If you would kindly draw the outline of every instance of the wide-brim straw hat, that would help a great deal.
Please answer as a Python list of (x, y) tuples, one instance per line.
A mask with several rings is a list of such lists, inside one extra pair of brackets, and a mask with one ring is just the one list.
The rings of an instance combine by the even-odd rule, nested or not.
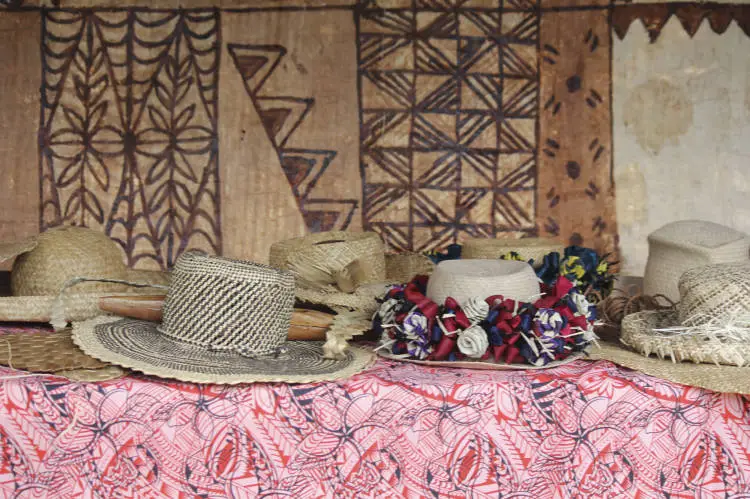
[(674, 362), (653, 356), (646, 356), (626, 346), (601, 341), (589, 349), (588, 360), (606, 360), (627, 368), (664, 380), (685, 385), (698, 387), (722, 393), (734, 393), (750, 395), (750, 368), (710, 364), (696, 364), (692, 362)]
[(711, 265), (695, 268), (684, 273), (679, 281), (680, 302), (674, 308), (644, 311), (626, 315), (621, 324), (620, 345), (602, 344), (602, 349), (591, 349), (592, 358), (608, 360), (667, 380), (722, 392), (750, 393), (750, 263)]
[[(78, 227), (61, 227), (52, 229), (21, 242), (0, 244), (0, 263), (15, 258), (11, 272), (11, 296), (0, 297), (0, 322), (49, 322), (54, 308), (61, 304), (66, 321), (83, 320), (101, 315), (98, 304), (100, 298), (111, 294), (134, 293), (154, 293), (155, 287), (138, 288), (109, 282), (86, 283), (78, 284), (60, 295), (64, 286), (76, 278), (96, 278), (162, 286), (168, 285), (170, 275), (166, 272), (130, 269), (123, 262), (123, 255), (117, 244), (102, 233), (90, 229)], [(61, 302), (56, 303), (59, 294)]]
[(191, 252), (179, 256), (173, 271), (172, 280), (165, 299), (162, 323), (131, 319), (100, 317), (73, 325), (73, 341), (86, 353), (98, 359), (152, 375), (189, 382), (228, 384), (263, 382), (305, 383), (346, 378), (367, 368), (375, 358), (371, 352), (358, 348), (349, 348), (336, 359), (325, 358), (322, 341), (288, 341), (287, 337), (294, 303), (294, 277), (288, 272), (263, 265)]
[[(434, 266), (426, 256), (417, 254), (391, 255), (386, 256), (384, 245), (378, 234), (373, 232), (356, 232), (328, 231), (276, 242), (271, 246), (269, 260), (270, 266), (291, 271), (295, 274), (297, 282), (296, 298), (301, 302), (326, 306), (338, 312), (343, 310), (358, 311), (365, 315), (371, 315), (379, 306), (377, 299), (383, 295), (389, 285), (406, 282), (415, 275), (431, 272)], [(342, 279), (346, 286), (342, 289)]]
[(563, 255), (565, 245), (555, 240), (547, 238), (498, 239), (484, 238), (473, 238), (465, 241), (462, 248), (462, 258), (469, 259), (495, 259), (507, 256), (512, 253), (516, 253), (524, 261), (534, 260), (534, 267), (541, 267), (545, 255), (555, 252)]
[(697, 220), (685, 220), (670, 223), (651, 233), (648, 237), (649, 253), (645, 270), (643, 292), (651, 296), (662, 295), (674, 301), (679, 299), (678, 281), (685, 271), (706, 265), (724, 263), (745, 262), (750, 260), (750, 236), (734, 229), (710, 222)]
[(85, 354), (73, 343), (70, 328), (58, 332), (40, 331), (26, 331), (5, 333), (0, 336), (0, 365), (33, 373), (46, 373), (64, 377), (76, 381), (103, 381), (119, 378), (127, 372), (119, 366), (114, 366)]

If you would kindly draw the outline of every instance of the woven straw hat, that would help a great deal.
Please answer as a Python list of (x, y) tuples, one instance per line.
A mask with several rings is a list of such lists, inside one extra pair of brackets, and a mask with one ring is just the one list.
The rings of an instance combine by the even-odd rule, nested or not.
[(254, 263), (209, 256), (198, 252), (186, 252), (178, 259), (173, 270), (172, 281), (164, 303), (162, 323), (125, 319), (100, 318), (74, 324), (73, 341), (86, 353), (99, 359), (157, 376), (193, 382), (231, 384), (257, 382), (309, 382), (338, 379), (350, 376), (368, 367), (374, 358), (371, 352), (351, 347), (337, 360), (323, 358), (322, 342), (306, 341), (286, 341), (294, 302), (294, 276), (288, 272)]
[[(66, 284), (74, 278), (83, 277), (118, 280), (163, 286), (168, 284), (168, 273), (128, 269), (123, 262), (122, 253), (117, 244), (102, 233), (82, 227), (62, 227), (52, 229), (27, 240), (18, 243), (0, 244), (0, 263), (16, 257), (11, 272), (11, 297), (0, 297), (0, 322), (48, 322), (58, 294)], [(102, 314), (98, 307), (99, 298), (112, 293), (154, 293), (154, 288), (135, 289), (121, 284), (96, 282), (78, 284), (62, 296), (65, 317), (68, 321), (88, 319)]]
[(112, 366), (87, 355), (80, 350), (72, 341), (70, 328), (57, 332), (14, 332), (0, 335), (0, 364), (14, 368), (36, 373), (50, 373), (77, 381), (103, 381), (119, 378), (125, 374), (125, 370), (117, 366)]
[(437, 303), (444, 303), (447, 297), (451, 297), (458, 301), (462, 306), (475, 297), (487, 297), (497, 295), (501, 295), (506, 298), (524, 302), (532, 302), (539, 297), (540, 289), (539, 281), (531, 266), (525, 262), (505, 260), (447, 260), (438, 264), (427, 284), (427, 297)]
[(431, 275), (435, 269), (435, 265), (430, 258), (425, 255), (420, 253), (406, 252), (407, 253), (386, 254), (386, 276), (387, 280), (401, 283), (405, 283), (409, 281), (414, 277), (420, 275)]
[(741, 366), (750, 365), (750, 262), (744, 263), (711, 265), (692, 269), (684, 273), (679, 281), (680, 301), (675, 310), (646, 311), (628, 315), (623, 320), (621, 328), (621, 341), (647, 356), (653, 353), (662, 358), (670, 358), (676, 361), (687, 361)]
[(590, 355), (591, 360), (607, 360), (666, 380), (721, 392), (750, 394), (750, 286), (750, 263), (735, 263), (704, 266), (686, 271), (679, 281), (680, 301), (675, 309), (643, 311), (627, 315), (622, 321), (620, 345), (601, 342), (599, 348), (591, 348)]
[(623, 347), (623, 346), (600, 341), (598, 345), (589, 349), (589, 360), (606, 360), (627, 368), (635, 370), (658, 378), (685, 385), (698, 387), (718, 392), (729, 393), (750, 394), (750, 368), (708, 364), (699, 364), (684, 362), (677, 363), (653, 357), (646, 357), (642, 354)]
[(325, 305), (335, 310), (357, 310), (365, 314), (372, 314), (378, 306), (376, 299), (384, 293), (389, 282), (386, 272), (386, 260), (384, 246), (379, 236), (373, 232), (353, 232), (333, 231), (317, 233), (302, 237), (276, 242), (271, 246), (269, 260), (270, 265), (280, 269), (289, 270), (295, 275), (297, 283), (296, 297), (303, 302)]
[(545, 238), (500, 239), (480, 238), (466, 240), (463, 244), (462, 258), (469, 259), (497, 259), (510, 253), (515, 252), (525, 261), (534, 259), (534, 266), (537, 267), (541, 266), (545, 255), (554, 252), (558, 252), (561, 256), (564, 251), (564, 245), (554, 240)]
[(678, 280), (685, 271), (693, 268), (711, 264), (750, 261), (750, 236), (727, 227), (715, 223), (695, 220), (685, 220), (668, 224), (648, 235), (649, 253), (644, 278), (644, 294), (654, 296), (661, 294), (674, 301), (679, 300)]

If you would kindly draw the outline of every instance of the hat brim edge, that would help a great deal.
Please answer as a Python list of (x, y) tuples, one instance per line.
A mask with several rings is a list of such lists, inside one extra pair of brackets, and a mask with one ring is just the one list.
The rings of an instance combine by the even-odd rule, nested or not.
[(349, 347), (348, 351), (352, 353), (354, 358), (350, 364), (332, 373), (315, 374), (264, 376), (262, 372), (255, 375), (244, 374), (229, 376), (222, 376), (182, 371), (174, 371), (167, 369), (161, 369), (154, 365), (137, 360), (112, 351), (103, 346), (96, 338), (94, 334), (94, 326), (119, 321), (121, 317), (99, 317), (85, 321), (73, 323), (73, 342), (87, 354), (97, 359), (117, 365), (152, 376), (186, 382), (229, 385), (246, 384), (259, 382), (268, 383), (309, 383), (325, 381), (333, 381), (348, 378), (369, 368), (375, 362), (375, 356), (372, 352), (356, 347)]

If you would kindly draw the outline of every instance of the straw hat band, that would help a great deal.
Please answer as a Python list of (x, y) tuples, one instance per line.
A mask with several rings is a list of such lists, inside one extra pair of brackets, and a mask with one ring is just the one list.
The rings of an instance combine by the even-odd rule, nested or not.
[(174, 339), (215, 350), (227, 350), (250, 356), (273, 354), (286, 341), (294, 300), (294, 278), (290, 273), (257, 264), (207, 256), (196, 253), (187, 253), (183, 258), (179, 259), (173, 272), (172, 284), (165, 300), (162, 326), (160, 332)]

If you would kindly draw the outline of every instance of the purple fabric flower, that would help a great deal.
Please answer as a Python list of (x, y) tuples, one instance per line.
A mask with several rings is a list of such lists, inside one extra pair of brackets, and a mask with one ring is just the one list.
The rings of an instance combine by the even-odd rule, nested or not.
[(414, 311), (407, 315), (403, 322), (403, 333), (408, 341), (408, 350), (409, 354), (418, 359), (425, 359), (432, 351), (432, 347), (430, 344), (430, 333), (428, 330), (428, 320), (420, 311)]

